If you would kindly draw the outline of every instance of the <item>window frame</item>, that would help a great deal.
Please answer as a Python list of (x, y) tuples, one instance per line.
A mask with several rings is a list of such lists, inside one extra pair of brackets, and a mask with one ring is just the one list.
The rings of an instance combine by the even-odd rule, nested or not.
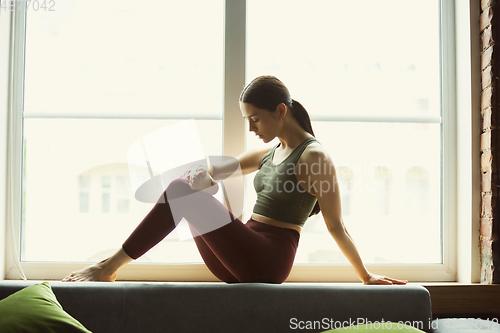
[[(479, 41), (479, 8), (473, 8), (474, 1), (456, 1), (441, 0), (442, 44), (442, 81), (443, 132), (443, 170), (447, 170), (442, 176), (443, 204), (443, 263), (427, 265), (366, 265), (371, 272), (409, 280), (427, 282), (464, 280), (472, 283), (478, 278), (476, 266), (480, 255), (474, 250), (477, 243), (475, 229), (479, 227), (479, 216), (473, 204), (479, 199), (470, 196), (478, 192), (479, 184), (477, 162), (474, 154), (478, 152), (479, 133), (471, 125), (480, 128), (473, 111), (478, 101), (477, 91), (480, 85), (474, 73), (474, 65), (479, 55), (479, 47), (475, 50), (476, 39), (469, 41), (468, 48), (460, 43), (461, 38), (471, 38), (476, 30)], [(60, 279), (72, 271), (86, 267), (86, 263), (21, 262), (19, 245), (21, 224), (22, 122), (24, 81), (25, 24), (26, 14), (24, 8), (18, 8), (10, 14), (12, 44), (5, 43), (11, 51), (10, 89), (11, 93), (9, 137), (7, 179), (11, 180), (7, 195), (7, 207), (6, 260), (5, 271), (7, 279), (19, 279), (23, 270), (28, 279)], [(245, 124), (238, 108), (239, 95), (245, 84), (245, 54), (246, 0), (225, 0), (224, 45), (224, 82), (223, 155), (236, 156), (245, 150)], [(120, 269), (120, 280), (181, 281), (218, 281), (203, 264), (175, 265), (132, 263)], [(350, 265), (294, 265), (287, 282), (360, 282)], [(462, 91), (469, 86), (469, 104), (458, 106), (458, 91)], [(469, 206), (468, 216), (459, 219), (460, 205)], [(460, 140), (458, 130), (468, 130), (470, 140)], [(464, 187), (458, 180), (457, 176), (465, 176), (471, 183)], [(467, 161), (469, 168), (457, 170), (459, 162)], [(463, 242), (468, 246), (465, 250), (457, 251)], [(456, 51), (465, 52), (469, 55), (460, 57)], [(461, 48), (457, 49), (455, 39)]]

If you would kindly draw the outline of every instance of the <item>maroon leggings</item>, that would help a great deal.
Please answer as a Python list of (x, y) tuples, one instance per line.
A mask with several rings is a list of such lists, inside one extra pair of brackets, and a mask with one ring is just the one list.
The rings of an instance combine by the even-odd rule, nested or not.
[(131, 258), (136, 259), (141, 256), (170, 233), (180, 221), (184, 217), (188, 222), (196, 244), (205, 263), (211, 272), (218, 278), (226, 283), (248, 282), (281, 283), (287, 278), (292, 267), (299, 240), (300, 234), (295, 230), (276, 227), (255, 221), (251, 219), (245, 224), (235, 217), (228, 209), (212, 196), (201, 191), (192, 190), (185, 179), (177, 179), (171, 182), (154, 207), (123, 244), (123, 249)]

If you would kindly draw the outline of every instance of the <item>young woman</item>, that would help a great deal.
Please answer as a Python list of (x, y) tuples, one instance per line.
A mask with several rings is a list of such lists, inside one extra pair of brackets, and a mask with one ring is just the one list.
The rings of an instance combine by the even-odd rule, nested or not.
[(308, 217), (321, 211), (329, 231), (357, 273), (361, 281), (366, 284), (405, 284), (405, 281), (372, 274), (366, 269), (355, 246), (342, 221), (340, 196), (333, 163), (321, 144), (315, 139), (308, 114), (299, 102), (292, 99), (288, 90), (282, 82), (273, 76), (261, 76), (253, 80), (241, 93), (240, 106), (243, 117), (248, 121), (250, 130), (266, 143), (277, 137), (280, 142), (272, 148), (248, 151), (235, 158), (244, 175), (257, 171), (254, 182), (257, 198), (251, 218), (245, 223), (236, 218), (229, 210), (210, 194), (215, 181), (227, 177), (226, 169), (235, 169), (225, 164), (214, 165), (208, 170), (197, 168), (189, 171), (182, 177), (171, 182), (151, 211), (123, 244), (122, 248), (114, 255), (100, 262), (69, 275), (62, 281), (115, 281), (119, 267), (138, 258), (169, 234), (183, 217), (188, 221), (196, 244), (206, 265), (217, 278), (228, 283), (249, 282), (282, 283), (287, 278), (292, 267), (298, 244), (301, 230)]

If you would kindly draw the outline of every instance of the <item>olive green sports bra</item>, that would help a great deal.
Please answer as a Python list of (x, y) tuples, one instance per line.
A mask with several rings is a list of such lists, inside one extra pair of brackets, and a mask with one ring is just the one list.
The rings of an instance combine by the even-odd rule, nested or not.
[(279, 147), (280, 143), (274, 147), (262, 158), (259, 170), (255, 176), (254, 181), (254, 187), (257, 193), (257, 199), (252, 213), (259, 214), (280, 221), (295, 224), (302, 227), (312, 211), (317, 201), (316, 197), (307, 192), (296, 179), (295, 172), (296, 168), (298, 168), (297, 163), (302, 153), (308, 145), (314, 142), (318, 142), (314, 137), (310, 137), (300, 144), (287, 158), (277, 165), (272, 162), (275, 150)]

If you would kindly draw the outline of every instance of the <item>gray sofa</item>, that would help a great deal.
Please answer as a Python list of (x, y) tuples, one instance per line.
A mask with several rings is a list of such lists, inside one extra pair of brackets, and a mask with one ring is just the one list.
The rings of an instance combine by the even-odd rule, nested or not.
[[(320, 332), (344, 325), (370, 322), (379, 323), (383, 321), (404, 322), (430, 333), (429, 322), (432, 318), (430, 296), (426, 289), (417, 285), (395, 286), (366, 286), (359, 284), (316, 284), (288, 283), (277, 285), (254, 283), (240, 284), (207, 283), (133, 282), (95, 283), (66, 283), (49, 281), (54, 293), (65, 310), (94, 333), (163, 332)], [(0, 300), (27, 286), (39, 283), (35, 281), (0, 281)], [(316, 329), (309, 329), (316, 322)]]

